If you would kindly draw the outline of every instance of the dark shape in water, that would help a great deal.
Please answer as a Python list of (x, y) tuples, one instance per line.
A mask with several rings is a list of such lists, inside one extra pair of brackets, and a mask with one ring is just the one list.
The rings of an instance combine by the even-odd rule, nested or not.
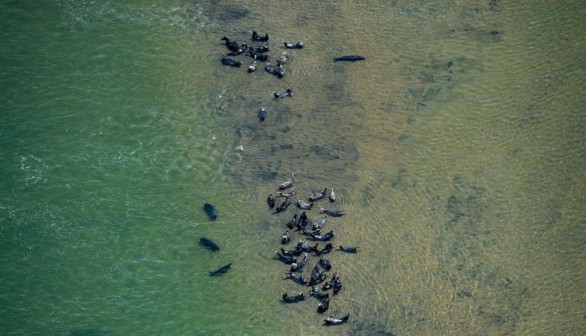
[(329, 210), (324, 208), (320, 208), (320, 213), (325, 213), (330, 216), (333, 217), (340, 217), (346, 214), (344, 210)]
[(219, 246), (214, 242), (206, 238), (203, 238), (203, 236), (200, 240), (200, 245), (212, 251), (212, 252), (216, 252), (220, 250)]
[(290, 204), (291, 204), (290, 199), (288, 196), (281, 204), (279, 204), (273, 213), (275, 214), (281, 212), (285, 211)]
[(307, 283), (307, 281), (305, 277), (300, 273), (296, 273), (289, 272), (285, 273), (290, 277), (287, 278), (291, 278), (295, 283), (302, 285), (306, 285)]
[(321, 250), (316, 250), (316, 255), (321, 257), (322, 256), (332, 251), (333, 245), (331, 243), (327, 243), (325, 247)]
[(284, 302), (289, 303), (296, 303), (304, 300), (305, 296), (303, 292), (300, 292), (299, 294), (292, 296), (287, 295), (289, 294), (284, 293), (282, 297)]
[(333, 188), (332, 188), (328, 196), (329, 201), (331, 202), (335, 202), (336, 198), (336, 196)]
[(225, 42), (225, 44), (228, 49), (233, 52), (239, 51), (240, 47), (236, 41), (230, 41), (230, 39), (225, 36), (220, 40), (226, 41)]
[(350, 314), (349, 312), (348, 314), (340, 318), (337, 318), (332, 315), (331, 316), (324, 319), (325, 325), (339, 325), (344, 323), (348, 321)]
[(313, 194), (309, 197), (309, 201), (314, 202), (322, 199), (326, 196), (327, 192), (327, 188), (326, 186), (322, 192), (317, 192)]
[(246, 43), (244, 43), (238, 48), (240, 49), (231, 52), (226, 55), (231, 56), (237, 56), (241, 54), (242, 54), (248, 50), (248, 47)]
[(297, 259), (292, 255), (288, 255), (283, 253), (279, 251), (276, 251), (278, 259), (277, 257), (277, 259), (286, 264), (290, 264), (289, 265), (297, 262)]
[(265, 67), (265, 71), (276, 76), (278, 78), (282, 78), (284, 75), (284, 69), (281, 67), (272, 65), (271, 63), (267, 63)]
[(278, 188), (279, 190), (283, 190), (288, 188), (292, 186), (294, 182), (294, 177), (292, 172), (291, 174), (291, 179), (284, 182), (279, 185)]
[(299, 49), (303, 48), (303, 44), (302, 42), (298, 42), (288, 43), (284, 41), (283, 40), (284, 46), (288, 49)]
[(324, 270), (328, 271), (330, 270), (332, 266), (331, 267), (331, 262), (327, 259), (323, 257), (320, 257), (319, 262), (319, 264)]
[(289, 243), (291, 239), (289, 231), (289, 229), (287, 229), (282, 236), (281, 240), (281, 244), (284, 244), (282, 245)]
[(317, 309), (318, 313), (323, 313), (328, 310), (330, 301), (329, 296), (329, 294), (325, 294), (327, 295), (322, 299), (321, 300), (320, 304), (319, 304)]
[(252, 35), (252, 40), (255, 41), (261, 42), (265, 42), (269, 41), (269, 36), (267, 32), (264, 37), (259, 35), (256, 31), (253, 30)]
[(233, 67), (240, 67), (242, 63), (241, 62), (230, 58), (225, 55), (222, 55), (221, 62), (223, 65)]
[(266, 119), (267, 113), (266, 109), (262, 108), (258, 111), (258, 117), (261, 122), (262, 122)]
[(317, 287), (312, 285), (311, 288), (312, 286), (310, 293), (311, 296), (321, 301), (323, 298), (328, 297), (329, 297), (329, 293), (321, 293)]
[(221, 267), (217, 270), (212, 272), (210, 272), (210, 276), (219, 276), (225, 274), (231, 268), (232, 262)]
[(247, 71), (250, 73), (256, 71), (257, 67), (257, 63), (255, 59), (249, 66)]
[(267, 198), (267, 204), (269, 207), (269, 209), (272, 209), (275, 205), (275, 196), (274, 198), (273, 194), (269, 194)]
[(217, 218), (217, 212), (214, 206), (208, 203), (203, 204), (203, 208), (205, 212), (208, 216), (210, 220), (215, 221)]
[(276, 99), (288, 97), (292, 96), (292, 88), (287, 88), (285, 91), (278, 93), (274, 91), (273, 94)]
[(334, 58), (334, 62), (345, 61), (349, 62), (353, 62), (358, 61), (365, 60), (365, 57), (358, 55), (344, 55), (346, 56), (338, 57)]
[(357, 253), (359, 247), (355, 246), (357, 247), (351, 246), (353, 247), (345, 247), (341, 245), (339, 246), (340, 250), (347, 253)]

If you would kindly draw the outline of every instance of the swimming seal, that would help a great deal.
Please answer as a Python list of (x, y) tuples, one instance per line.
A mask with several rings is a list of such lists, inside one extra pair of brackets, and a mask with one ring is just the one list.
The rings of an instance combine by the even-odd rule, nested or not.
[(214, 242), (206, 238), (203, 238), (203, 236), (200, 240), (200, 245), (212, 251), (212, 252), (216, 252), (220, 250), (219, 246)]
[(217, 218), (217, 212), (214, 206), (208, 203), (203, 204), (203, 208), (210, 220), (215, 221)]
[(344, 323), (348, 321), (350, 314), (349, 312), (348, 314), (340, 318), (337, 318), (332, 315), (331, 316), (324, 319), (325, 325), (339, 325)]
[(232, 262), (221, 267), (217, 270), (212, 272), (210, 272), (210, 276), (219, 276), (225, 274), (231, 268)]
[(282, 297), (283, 301), (287, 303), (296, 303), (305, 299), (304, 293), (302, 292), (299, 293), (299, 294), (292, 296), (287, 295), (289, 294), (284, 293)]
[(365, 57), (358, 55), (347, 55), (343, 56), (334, 58), (334, 62), (345, 61), (350, 62), (354, 62), (358, 61), (365, 60)]

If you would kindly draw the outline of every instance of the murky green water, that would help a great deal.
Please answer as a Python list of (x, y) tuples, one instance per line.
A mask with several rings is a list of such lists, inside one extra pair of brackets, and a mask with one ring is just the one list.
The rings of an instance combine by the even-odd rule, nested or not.
[[(578, 1), (529, 3), (509, 1), (419, 1), (304, 3), (221, 1), (145, 1), (105, 2), (99, 1), (0, 1), (0, 159), (0, 335), (580, 335), (586, 327), (584, 274), (586, 270), (584, 143), (585, 10)], [(281, 293), (304, 290), (283, 276), (287, 267), (273, 259), (285, 223), (295, 211), (271, 215), (264, 200), (293, 171), (303, 198), (327, 185), (339, 195), (334, 206), (323, 200), (318, 205), (346, 209), (347, 215), (326, 223), (335, 233), (334, 244), (361, 246), (356, 256), (335, 251), (328, 255), (345, 286), (325, 315), (351, 313), (350, 323), (337, 327), (323, 327), (315, 298), (290, 306), (280, 302)], [(281, 54), (280, 40), (305, 42), (305, 49), (291, 51), (285, 79), (279, 80), (259, 69), (255, 74), (220, 66), (219, 56), (226, 51), (218, 39), (224, 35), (245, 42), (253, 29), (271, 34), (271, 55)], [(355, 63), (332, 63), (333, 56), (359, 52), (368, 60)], [(212, 254), (196, 244), (203, 235), (219, 243), (222, 251)], [(206, 201), (218, 208), (218, 221), (210, 222), (201, 208)], [(224, 276), (212, 278), (207, 273), (231, 261), (234, 267)], [(292, 86), (294, 97), (276, 101), (270, 94)], [(261, 125), (255, 113), (263, 105), (270, 113)], [(309, 217), (320, 218), (315, 208)]]

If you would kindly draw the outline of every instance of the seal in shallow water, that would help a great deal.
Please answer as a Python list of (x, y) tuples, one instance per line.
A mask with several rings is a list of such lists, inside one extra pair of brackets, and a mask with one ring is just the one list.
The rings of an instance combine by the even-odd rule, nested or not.
[(358, 55), (344, 55), (346, 56), (338, 57), (334, 58), (334, 62), (344, 61), (349, 62), (354, 62), (358, 61), (365, 60), (365, 57)]
[(240, 67), (242, 63), (241, 62), (230, 58), (225, 55), (222, 55), (221, 62), (223, 65), (233, 67)]
[(287, 295), (289, 294), (284, 293), (282, 297), (284, 302), (289, 303), (296, 303), (300, 301), (303, 301), (305, 297), (303, 292), (300, 292), (299, 294), (292, 296)]
[(288, 43), (284, 41), (283, 40), (284, 46), (288, 49), (299, 49), (303, 48), (303, 44), (302, 42), (298, 42)]
[(217, 270), (212, 272), (210, 272), (210, 276), (219, 276), (225, 274), (231, 268), (232, 262), (221, 267)]
[(217, 212), (214, 206), (208, 203), (203, 204), (203, 208), (205, 212), (208, 216), (210, 220), (215, 221), (217, 218)]
[(200, 245), (212, 251), (212, 252), (216, 252), (220, 250), (219, 246), (214, 242), (206, 238), (203, 238), (203, 236), (200, 240)]
[(253, 41), (262, 42), (266, 42), (269, 40), (269, 36), (267, 32), (265, 35), (266, 36), (260, 36), (257, 32), (253, 30), (252, 35), (252, 39)]
[(225, 44), (226, 46), (229, 50), (234, 52), (239, 50), (240, 48), (240, 47), (236, 41), (232, 41), (228, 38), (225, 35), (221, 40), (225, 41)]
[(331, 316), (324, 319), (325, 325), (339, 325), (344, 323), (348, 321), (350, 314), (349, 312), (348, 314), (340, 318), (337, 318), (332, 315)]

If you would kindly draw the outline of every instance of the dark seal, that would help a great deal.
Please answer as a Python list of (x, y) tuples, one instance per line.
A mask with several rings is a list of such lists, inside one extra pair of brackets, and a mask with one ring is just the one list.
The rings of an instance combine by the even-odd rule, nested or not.
[(365, 57), (358, 55), (347, 55), (343, 56), (334, 58), (334, 62), (338, 62), (342, 61), (349, 62), (354, 62), (358, 61), (365, 60)]
[(205, 212), (212, 221), (215, 221), (217, 218), (217, 212), (214, 206), (208, 203), (203, 204), (203, 208)]
[(200, 241), (200, 245), (212, 251), (212, 252), (216, 252), (220, 250), (219, 246), (214, 242), (206, 238), (201, 238)]
[(212, 272), (210, 272), (210, 276), (219, 276), (225, 274), (231, 268), (232, 262), (221, 267), (217, 270)]

